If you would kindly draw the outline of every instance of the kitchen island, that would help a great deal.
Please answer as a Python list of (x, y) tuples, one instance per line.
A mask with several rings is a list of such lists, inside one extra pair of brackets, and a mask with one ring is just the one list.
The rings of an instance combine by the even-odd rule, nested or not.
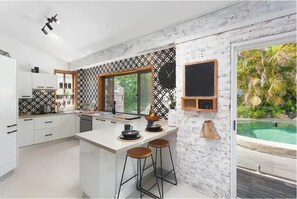
[[(95, 130), (77, 134), (74, 136), (79, 139), (80, 145), (80, 187), (85, 195), (92, 198), (112, 198), (116, 196), (121, 177), (125, 158), (127, 150), (135, 147), (142, 146), (147, 147), (147, 143), (155, 139), (161, 138), (170, 141), (173, 156), (173, 160), (175, 163), (175, 157), (176, 135), (177, 129), (174, 127), (169, 127), (164, 120), (156, 122), (162, 125), (163, 131), (159, 132), (148, 132), (145, 130), (147, 122), (144, 118), (129, 121), (135, 130), (139, 130), (142, 137), (134, 141), (120, 140), (118, 137), (124, 129), (124, 124), (118, 124)], [(120, 197), (127, 197), (136, 190), (136, 178), (122, 186), (121, 195)], [(136, 174), (136, 161), (128, 158), (124, 179), (125, 181)], [(169, 171), (171, 167), (168, 150), (164, 149), (162, 152), (163, 156), (163, 169)], [(146, 175), (152, 172), (152, 166), (143, 174)], [(147, 165), (151, 164), (150, 159), (147, 159)]]

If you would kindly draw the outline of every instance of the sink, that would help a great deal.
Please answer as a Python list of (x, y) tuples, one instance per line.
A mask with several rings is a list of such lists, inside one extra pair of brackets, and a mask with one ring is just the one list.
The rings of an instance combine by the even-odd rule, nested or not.
[(110, 112), (97, 112), (92, 115), (96, 116), (112, 116), (112, 113)]

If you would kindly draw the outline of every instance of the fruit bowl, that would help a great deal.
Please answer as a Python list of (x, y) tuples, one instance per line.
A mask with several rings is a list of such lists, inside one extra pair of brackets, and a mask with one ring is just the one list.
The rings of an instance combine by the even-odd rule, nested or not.
[(158, 121), (160, 118), (160, 116), (156, 115), (153, 116), (147, 115), (145, 117), (146, 120), (151, 121)]

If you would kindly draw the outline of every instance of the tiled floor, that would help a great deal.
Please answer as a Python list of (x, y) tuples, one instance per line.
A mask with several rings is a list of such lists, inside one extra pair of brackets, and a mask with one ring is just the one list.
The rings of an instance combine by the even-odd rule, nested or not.
[[(82, 194), (79, 187), (79, 155), (78, 157), (79, 152), (78, 141), (75, 139), (65, 139), (63, 140), (27, 147), (20, 149), (20, 155), (19, 166), (15, 171), (8, 175), (1, 178), (0, 181), (0, 198), (81, 198)], [(179, 184), (178, 186), (168, 185), (165, 186), (165, 198), (205, 198), (208, 197), (187, 186)], [(138, 197), (139, 193), (131, 194), (131, 197)]]

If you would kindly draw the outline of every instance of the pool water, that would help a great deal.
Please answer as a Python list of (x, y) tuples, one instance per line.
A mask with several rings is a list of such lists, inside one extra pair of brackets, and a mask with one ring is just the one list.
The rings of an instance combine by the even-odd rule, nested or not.
[(296, 126), (295, 124), (282, 121), (280, 122), (276, 122), (277, 126), (274, 125), (273, 122), (253, 121), (243, 121), (239, 120), (237, 126), (237, 134), (240, 135), (258, 139), (277, 142), (296, 145), (297, 141), (296, 130)]

